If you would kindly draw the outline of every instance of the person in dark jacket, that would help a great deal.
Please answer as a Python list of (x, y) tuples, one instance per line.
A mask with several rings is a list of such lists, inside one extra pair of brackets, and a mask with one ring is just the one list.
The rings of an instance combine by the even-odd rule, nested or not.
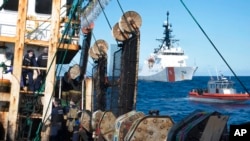
[[(28, 86), (28, 90), (33, 91), (34, 91), (34, 86), (33, 73), (34, 75), (33, 71), (34, 73), (33, 69), (23, 69), (22, 72), (22, 78), (24, 86)], [(38, 66), (36, 61), (35, 54), (33, 50), (28, 50), (26, 55), (24, 56), (23, 61), (23, 66), (31, 66), (36, 67)], [(27, 81), (27, 76), (28, 78), (28, 84)]]
[(60, 99), (55, 99), (53, 102), (53, 104), (51, 116), (51, 122), (50, 137), (50, 141), (62, 141), (63, 139), (63, 134), (62, 136), (63, 130), (63, 129), (64, 113), (63, 107), (61, 105)]
[[(48, 48), (44, 48), (43, 53), (39, 55), (38, 60), (37, 58), (37, 63), (39, 67), (47, 68), (45, 67), (47, 67), (48, 55)], [(38, 90), (42, 84), (43, 85), (45, 83), (46, 75), (46, 70), (40, 70), (40, 73), (37, 78), (35, 84), (35, 89)]]

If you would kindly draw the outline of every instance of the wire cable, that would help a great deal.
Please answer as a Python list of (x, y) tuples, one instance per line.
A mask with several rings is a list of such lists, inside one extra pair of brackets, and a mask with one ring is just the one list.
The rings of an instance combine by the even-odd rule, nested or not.
[(238, 77), (230, 66), (219, 51), (211, 40), (203, 29), (197, 21), (190, 11), (184, 3), (183, 0), (180, 0), (184, 7), (190, 15), (195, 22), (202, 32), (206, 37), (216, 51), (227, 66), (233, 74), (240, 84), (249, 95), (250, 95), (250, 94), (247, 89)]

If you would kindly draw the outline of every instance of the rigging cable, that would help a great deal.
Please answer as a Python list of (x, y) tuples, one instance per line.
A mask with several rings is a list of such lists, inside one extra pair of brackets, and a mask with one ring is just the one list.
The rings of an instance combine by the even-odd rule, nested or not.
[(184, 3), (183, 0), (180, 0), (183, 5), (192, 18), (203, 33), (209, 41), (219, 55), (222, 59), (233, 74), (240, 84), (249, 95), (250, 95), (250, 94), (247, 89), (238, 77), (233, 70), (229, 65), (222, 55), (211, 40), (203, 29), (197, 21), (190, 11)]
[(120, 10), (121, 8), (122, 13), (125, 18), (124, 19), (126, 23), (127, 24), (130, 31), (133, 31), (131, 27), (131, 24), (130, 24), (125, 16), (124, 10), (123, 10), (121, 5), (119, 1), (120, 0), (117, 0), (117, 2), (119, 6)]
[(108, 24), (110, 29), (112, 30), (111, 24), (110, 23), (107, 17), (105, 11), (104, 13), (104, 9), (100, 2), (100, 0), (98, 0), (98, 2), (101, 8), (106, 20)]
[(0, 10), (2, 10), (8, 1), (9, 0), (4, 0), (2, 5), (0, 6)]
[[(67, 35), (69, 31), (70, 27), (70, 23), (72, 22), (73, 16), (73, 15), (76, 11), (76, 9), (79, 4), (79, 0), (77, 0), (73, 2), (73, 5), (70, 10), (69, 20), (64, 31), (63, 30), (63, 34), (59, 42), (58, 48), (62, 43), (63, 45), (64, 46), (63, 42), (65, 35)], [(39, 133), (41, 130), (42, 124), (44, 124), (47, 120), (50, 117), (45, 117), (40, 123), (36, 133), (37, 133), (36, 137), (35, 137), (34, 141), (40, 141), (40, 138)], [(50, 70), (54, 61), (55, 61), (58, 52), (56, 52), (52, 59), (52, 60), (48, 68), (48, 72), (46, 73), (45, 78), (47, 78), (48, 73)], [(69, 46), (68, 44), (65, 52), (62, 57), (61, 55), (59, 60), (63, 63), (65, 60), (66, 56), (68, 52), (68, 48)], [(51, 97), (50, 96), (49, 103), (51, 103), (52, 102), (52, 98), (55, 91), (55, 86), (56, 88), (55, 84), (54, 86)], [(44, 88), (45, 86), (45, 82), (42, 82), (44, 83), (40, 86), (39, 91), (40, 93)], [(58, 67), (59, 69), (59, 75), (63, 67), (63, 65), (61, 65), (60, 69), (58, 65), (56, 68), (56, 74), (58, 71)], [(49, 108), (49, 106), (48, 106), (45, 112), (45, 115), (47, 115)], [(72, 37), (73, 36), (70, 36), (70, 41)]]
[[(100, 6), (103, 13), (108, 24), (111, 31), (112, 31), (112, 27), (108, 18), (105, 12), (103, 7), (100, 2), (100, 0), (98, 0)], [(118, 47), (119, 45), (119, 44), (117, 40), (116, 41)]]

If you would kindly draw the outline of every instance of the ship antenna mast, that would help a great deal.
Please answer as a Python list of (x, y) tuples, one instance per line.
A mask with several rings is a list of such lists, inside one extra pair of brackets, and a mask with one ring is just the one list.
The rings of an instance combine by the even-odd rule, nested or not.
[(165, 23), (164, 22), (163, 27), (165, 27), (165, 33), (164, 31), (165, 36), (163, 41), (163, 45), (165, 42), (165, 46), (168, 47), (169, 50), (171, 44), (170, 37), (171, 32), (172, 32), (170, 28), (171, 26), (169, 22), (169, 13), (167, 10), (167, 23)]
[(163, 26), (165, 29), (163, 34), (166, 35), (162, 38), (164, 39), (155, 39), (161, 42), (163, 43), (161, 44), (159, 49), (154, 52), (156, 52), (160, 50), (161, 50), (162, 47), (167, 47), (169, 50), (171, 46), (171, 42), (172, 43), (179, 41), (180, 40), (174, 39), (173, 41), (171, 34), (172, 30), (171, 28), (172, 26), (169, 21), (169, 13), (167, 10), (167, 22), (166, 20), (163, 24)]

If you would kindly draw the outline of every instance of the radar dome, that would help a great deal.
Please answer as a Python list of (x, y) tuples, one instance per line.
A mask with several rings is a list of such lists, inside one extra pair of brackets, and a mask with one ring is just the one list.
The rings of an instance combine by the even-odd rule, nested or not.
[(166, 24), (169, 22), (165, 21), (163, 23), (164, 25), (168, 25)]

